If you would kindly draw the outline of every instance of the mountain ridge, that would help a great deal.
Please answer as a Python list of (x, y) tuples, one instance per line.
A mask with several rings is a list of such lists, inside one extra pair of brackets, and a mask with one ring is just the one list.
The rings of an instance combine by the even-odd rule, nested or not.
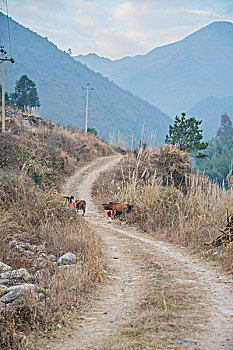
[(113, 61), (101, 62), (101, 67), (97, 56), (91, 66), (86, 57), (76, 58), (86, 64), (92, 69), (99, 71), (104, 75), (126, 89), (132, 92), (166, 112), (172, 117), (186, 111), (208, 96), (214, 96), (221, 98), (230, 95), (233, 88), (233, 26), (232, 22), (222, 21), (216, 21), (200, 29), (177, 42), (155, 48), (144, 55), (138, 55)]
[[(6, 65), (6, 91), (11, 92), (14, 88), (16, 80), (18, 80), (22, 74), (27, 74), (36, 84), (40, 99), (41, 104), (40, 113), (47, 117), (55, 120), (64, 124), (70, 124), (84, 129), (86, 95), (82, 89), (89, 82), (90, 87), (94, 87), (94, 91), (89, 94), (89, 113), (88, 127), (92, 127), (96, 128), (101, 136), (109, 140), (109, 134), (120, 131), (121, 136), (125, 137), (127, 143), (129, 136), (129, 132), (133, 127), (135, 130), (135, 140), (140, 141), (140, 134), (143, 123), (146, 123), (146, 134), (149, 135), (153, 129), (157, 129), (157, 142), (163, 142), (169, 124), (171, 120), (167, 115), (145, 101), (135, 96), (130, 92), (124, 90), (103, 77), (99, 73), (95, 73), (81, 63), (77, 62), (67, 53), (58, 49), (56, 45), (50, 42), (47, 38), (43, 38), (36, 33), (9, 18), (12, 46), (12, 53), (16, 63), (11, 66)], [(7, 28), (6, 22), (7, 18), (4, 14), (0, 12), (0, 29), (1, 41), (8, 53), (10, 53)]]

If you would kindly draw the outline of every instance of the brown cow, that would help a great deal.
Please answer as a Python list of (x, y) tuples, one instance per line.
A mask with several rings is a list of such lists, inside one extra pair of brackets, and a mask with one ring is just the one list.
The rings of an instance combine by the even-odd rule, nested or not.
[(71, 209), (76, 209), (77, 205), (76, 206), (76, 201), (74, 199), (70, 199), (67, 203), (68, 208)]
[(64, 205), (68, 206), (69, 202), (70, 204), (74, 198), (74, 196), (67, 196), (59, 195), (58, 198)]
[(102, 204), (105, 210), (112, 210), (113, 212), (113, 216), (120, 216), (120, 215), (128, 213), (134, 210), (135, 208), (134, 206), (127, 204), (123, 203), (109, 202), (108, 203), (104, 203)]
[(84, 216), (86, 208), (86, 202), (83, 200), (78, 200), (74, 201), (76, 202), (77, 213), (79, 209), (83, 210), (83, 212), (82, 216)]

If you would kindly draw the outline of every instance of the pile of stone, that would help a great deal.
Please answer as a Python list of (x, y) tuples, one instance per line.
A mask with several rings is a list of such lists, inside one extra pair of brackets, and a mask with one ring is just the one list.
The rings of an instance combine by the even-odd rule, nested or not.
[(23, 242), (13, 241), (9, 243), (12, 250), (17, 253), (27, 257), (27, 259), (30, 259), (33, 267), (33, 273), (29, 273), (26, 268), (22, 268), (14, 269), (10, 266), (0, 261), (0, 311), (3, 311), (13, 305), (23, 302), (25, 295), (35, 298), (43, 303), (45, 296), (42, 286), (44, 281), (48, 281), (51, 280), (54, 274), (60, 274), (62, 279), (64, 270), (68, 277), (68, 271), (80, 276), (82, 266), (82, 262), (77, 260), (76, 254), (69, 252), (61, 256), (57, 259), (55, 255), (50, 254), (48, 255), (46, 251), (45, 245), (33, 245)]
[(33, 126), (46, 125), (46, 122), (42, 117), (33, 115), (34, 114), (22, 114), (22, 118), (25, 120), (28, 125)]

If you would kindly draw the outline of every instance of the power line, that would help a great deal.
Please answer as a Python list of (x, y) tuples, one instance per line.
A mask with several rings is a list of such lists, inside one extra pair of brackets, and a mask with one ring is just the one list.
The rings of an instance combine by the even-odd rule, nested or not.
[(7, 0), (5, 0), (6, 8), (7, 16), (8, 30), (9, 42), (10, 50), (10, 54), (12, 57), (12, 51), (11, 40), (10, 31), (9, 20), (8, 9), (8, 5)]
[(2, 0), (5, 5), (6, 9), (7, 24), (8, 32), (9, 44), (10, 52), (11, 57), (12, 55), (12, 49), (11, 40), (10, 31), (9, 18), (8, 9), (8, 5), (7, 0)]

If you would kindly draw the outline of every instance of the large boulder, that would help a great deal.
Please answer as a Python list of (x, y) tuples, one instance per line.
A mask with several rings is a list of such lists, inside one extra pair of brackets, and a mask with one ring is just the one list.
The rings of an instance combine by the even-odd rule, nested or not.
[(9, 287), (7, 292), (0, 298), (0, 302), (3, 303), (7, 304), (11, 303), (16, 300), (18, 300), (22, 298), (24, 293), (29, 291), (33, 293), (36, 286), (32, 284), (27, 283), (29, 284), (16, 285), (16, 286)]
[(0, 278), (3, 279), (15, 279), (19, 280), (28, 281), (33, 280), (33, 276), (24, 268), (20, 268), (20, 269), (9, 271), (0, 274)]

